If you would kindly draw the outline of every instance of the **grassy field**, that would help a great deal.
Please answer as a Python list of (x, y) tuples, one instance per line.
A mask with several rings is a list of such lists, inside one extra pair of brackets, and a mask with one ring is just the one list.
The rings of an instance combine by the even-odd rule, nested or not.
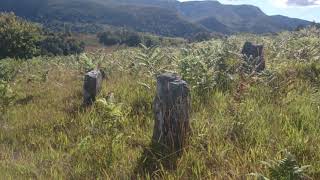
[[(320, 32), (314, 28), (297, 32), (287, 32), (272, 36), (236, 35), (226, 39), (186, 45), (180, 48), (172, 48), (168, 47), (123, 49), (106, 54), (102, 51), (67, 57), (40, 57), (25, 61), (9, 59), (0, 60), (0, 77), (2, 77), (0, 87), (0, 179), (148, 179), (152, 178), (171, 179), (253, 179), (257, 178), (282, 179), (320, 179)], [(150, 146), (154, 120), (152, 109), (152, 104), (155, 93), (155, 76), (164, 71), (177, 72), (189, 83), (192, 96), (191, 124), (192, 134), (182, 156), (178, 161), (176, 169), (167, 169), (158, 162), (168, 157), (157, 158), (150, 155)], [(82, 107), (82, 91), (84, 70), (94, 67), (97, 63), (107, 72), (107, 78), (104, 82), (102, 91), (96, 103), (91, 107), (86, 109)], [(261, 73), (252, 73), (252, 67), (239, 56), (243, 44), (247, 40), (265, 45), (267, 70)], [(149, 168), (154, 164), (158, 165), (154, 168)]]

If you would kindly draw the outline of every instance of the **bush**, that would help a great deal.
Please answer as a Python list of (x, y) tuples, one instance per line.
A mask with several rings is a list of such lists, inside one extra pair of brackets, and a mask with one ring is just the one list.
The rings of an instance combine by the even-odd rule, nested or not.
[(42, 55), (63, 55), (78, 54), (84, 51), (84, 42), (79, 42), (67, 36), (60, 34), (45, 34), (42, 28), (37, 25), (33, 23), (28, 22), (16, 16), (12, 13), (2, 13), (0, 16), (0, 60), (7, 57), (14, 58), (22, 58), (26, 59), (31, 58), (35, 56)]
[(100, 33), (98, 34), (99, 42), (107, 46), (111, 46), (113, 45), (120, 44), (121, 42), (121, 37), (113, 33), (109, 32), (102, 32), (104, 33)]
[(124, 44), (130, 46), (130, 47), (137, 46), (142, 42), (142, 36), (140, 36), (137, 32), (126, 30), (121, 30), (115, 31), (112, 30), (104, 32), (98, 34), (99, 42), (105, 45), (109, 46), (119, 44)]
[(140, 36), (136, 33), (133, 33), (129, 35), (126, 40), (125, 43), (126, 44), (131, 47), (138, 46), (142, 41)]
[(47, 37), (42, 41), (40, 43), (41, 54), (44, 55), (56, 55), (54, 56), (60, 55), (64, 55), (79, 54), (83, 52), (85, 47), (85, 46), (83, 42), (79, 42), (75, 40), (70, 38), (67, 38), (63, 35), (57, 34), (53, 34)]
[(17, 75), (20, 63), (18, 61), (14, 61), (10, 59), (5, 59), (1, 61), (0, 62), (0, 80), (6, 81), (9, 82), (13, 81), (16, 76)]
[(41, 28), (35, 24), (26, 21), (16, 16), (12, 13), (1, 13), (0, 16), (0, 59), (7, 57), (16, 58), (30, 58), (34, 56), (39, 54), (39, 50), (37, 47), (37, 43), (41, 38)]

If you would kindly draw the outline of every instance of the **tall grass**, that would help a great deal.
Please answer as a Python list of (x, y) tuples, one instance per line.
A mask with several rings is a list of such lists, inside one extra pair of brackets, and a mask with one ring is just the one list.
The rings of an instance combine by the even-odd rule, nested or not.
[[(8, 72), (6, 81), (14, 94), (14, 98), (7, 104), (2, 104), (5, 110), (1, 115), (0, 122), (0, 179), (133, 179), (138, 178), (147, 179), (152, 178), (175, 179), (245, 179), (256, 178), (251, 174), (258, 174), (271, 179), (288, 178), (294, 170), (275, 163), (272, 167), (260, 162), (279, 162), (287, 157), (284, 152), (290, 152), (296, 168), (310, 164), (298, 178), (307, 178), (320, 179), (320, 108), (319, 80), (320, 70), (319, 31), (311, 29), (292, 33), (283, 33), (276, 36), (267, 36), (237, 35), (226, 39), (188, 45), (183, 48), (173, 48), (157, 47), (149, 49), (143, 48), (122, 50), (105, 55), (100, 52), (78, 56), (48, 58), (42, 57), (22, 62), (9, 59), (0, 62), (7, 69), (14, 64), (11, 76)], [(155, 75), (167, 70), (178, 72), (189, 82), (192, 94), (192, 107), (191, 118), (192, 134), (182, 156), (178, 161), (176, 170), (169, 170), (160, 165), (150, 171), (143, 152), (149, 152), (153, 126), (152, 102), (155, 94)], [(244, 41), (249, 40), (265, 44), (267, 65), (267, 71), (241, 79), (241, 59), (238, 54)], [(108, 73), (97, 102), (86, 110), (81, 107), (83, 74), (86, 68), (99, 63)], [(157, 163), (161, 159), (151, 158), (152, 163)]]

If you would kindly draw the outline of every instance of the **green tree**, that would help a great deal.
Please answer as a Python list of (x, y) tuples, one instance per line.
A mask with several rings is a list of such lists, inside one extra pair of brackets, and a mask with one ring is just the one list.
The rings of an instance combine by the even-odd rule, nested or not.
[(45, 55), (54, 56), (64, 55), (79, 54), (83, 52), (85, 47), (85, 44), (74, 39), (67, 37), (66, 37), (62, 34), (48, 34), (45, 39), (42, 40), (39, 44), (41, 51), (41, 55)]
[(121, 43), (121, 36), (110, 31), (106, 31), (108, 32), (105, 32), (98, 34), (98, 36), (100, 43), (105, 44), (103, 45), (109, 46), (119, 44)]
[(118, 30), (120, 31), (112, 30), (106, 31), (98, 34), (99, 42), (107, 46), (109, 46), (119, 44), (124, 44), (128, 46), (133, 47), (138, 46), (141, 42), (142, 44), (142, 35), (134, 31), (123, 29)]
[(125, 42), (125, 44), (127, 44), (129, 46), (133, 47), (137, 46), (142, 42), (141, 38), (138, 33), (131, 33), (127, 38)]
[(41, 28), (37, 25), (33, 23), (28, 22), (16, 16), (12, 13), (1, 13), (0, 16), (0, 59), (7, 57), (16, 58), (30, 58), (39, 53), (39, 49), (37, 48), (37, 44), (41, 38)]

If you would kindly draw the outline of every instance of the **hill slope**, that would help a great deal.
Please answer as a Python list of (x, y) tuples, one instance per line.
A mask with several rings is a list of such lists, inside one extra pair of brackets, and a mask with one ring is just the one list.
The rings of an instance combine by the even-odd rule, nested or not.
[(310, 24), (310, 22), (303, 20), (291, 18), (283, 16), (268, 16), (257, 7), (249, 5), (224, 5), (216, 1), (192, 1), (188, 2), (184, 2), (179, 4), (178, 9), (179, 13), (191, 21), (199, 23), (203, 25), (207, 28), (212, 31), (219, 31), (221, 27), (216, 24), (222, 24), (229, 30), (223, 33), (247, 32), (256, 33), (261, 33), (278, 32), (284, 30), (292, 30), (299, 26), (299, 25), (306, 26)]
[(28, 1), (24, 0), (20, 1), (16, 0), (5, 0), (0, 2), (0, 11), (14, 11), (17, 15), (45, 24), (49, 24), (58, 21), (62, 22), (81, 23), (96, 23), (129, 28), (136, 30), (136, 31), (149, 32), (156, 34), (168, 36), (179, 36), (184, 37), (189, 36), (197, 32), (206, 31), (205, 28), (190, 22), (180, 17), (177, 12), (156, 6), (143, 6), (143, 0), (140, 4), (134, 5), (126, 4), (124, 0), (119, 2), (113, 1), (89, 0), (88, 1), (82, 0), (73, 0), (69, 1), (61, 0), (46, 0), (48, 1), (34, 0)]
[(13, 11), (18, 15), (41, 23), (48, 24), (53, 22), (84, 23), (96, 23), (129, 28), (139, 31), (145, 32), (149, 32), (161, 35), (187, 37), (199, 32), (204, 32), (208, 31), (217, 32), (228, 34), (229, 33), (244, 32), (261, 33), (278, 32), (284, 30), (292, 30), (300, 25), (307, 26), (310, 22), (298, 19), (295, 19), (282, 16), (268, 16), (255, 6), (245, 5), (224, 5), (216, 1), (199, 1), (181, 2), (174, 0), (73, 0), (68, 1), (64, 0), (2, 0), (0, 3), (0, 11)]

